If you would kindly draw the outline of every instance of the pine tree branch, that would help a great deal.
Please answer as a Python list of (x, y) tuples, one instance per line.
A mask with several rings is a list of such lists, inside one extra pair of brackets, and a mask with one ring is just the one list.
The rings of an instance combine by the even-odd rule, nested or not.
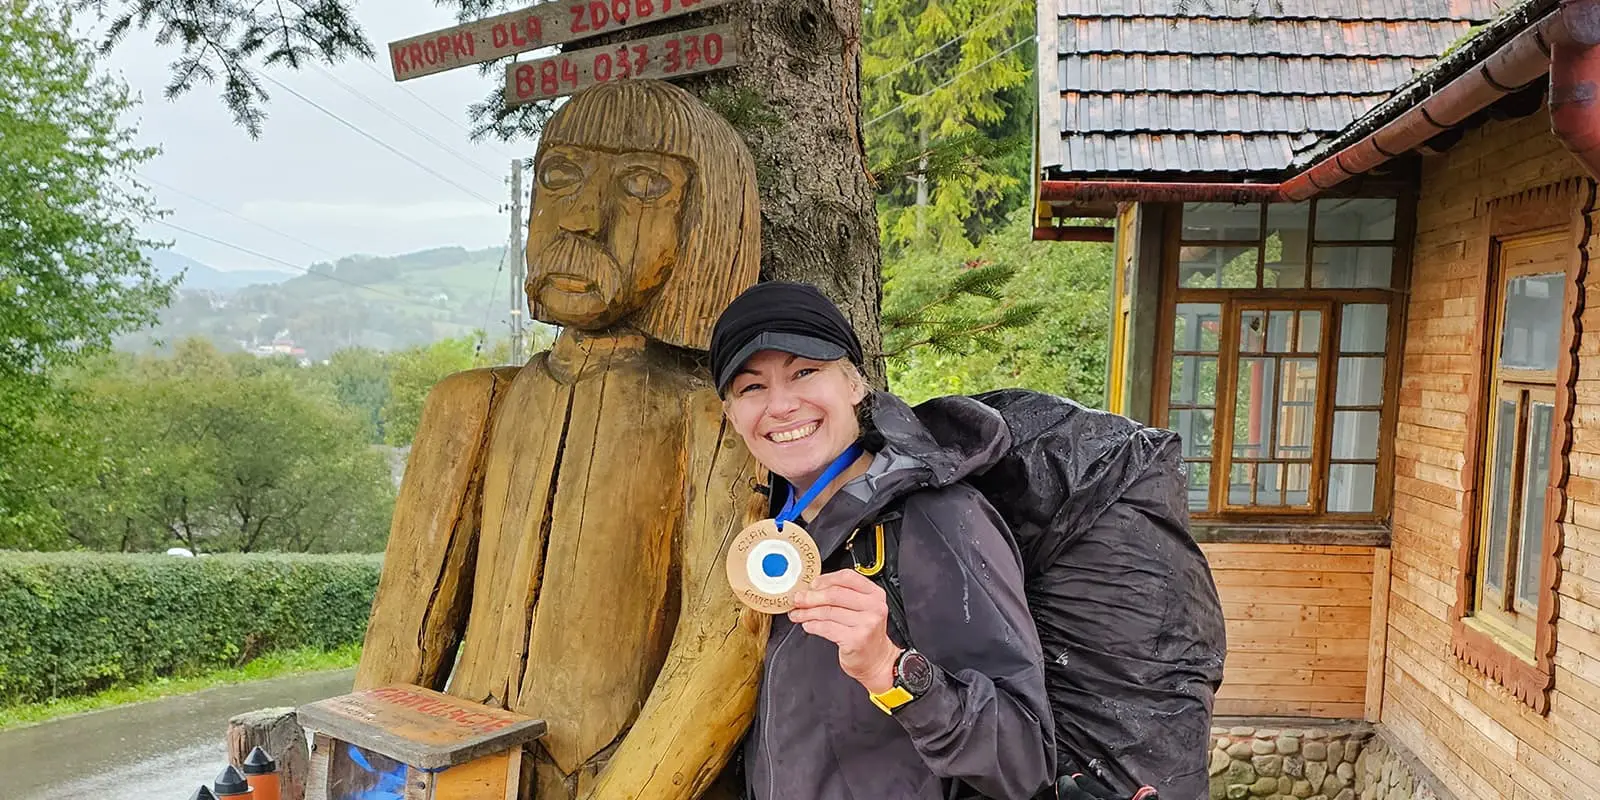
[(225, 76), (221, 96), (234, 119), (253, 138), (259, 138), (266, 115), (260, 107), (270, 99), (257, 80), (256, 70), (281, 63), (298, 70), (305, 60), (319, 58), (330, 64), (352, 57), (371, 59), (377, 54), (354, 18), (349, 0), (273, 0), (269, 7), (264, 0), (248, 4), (235, 0), (71, 0), (73, 9), (95, 11), (102, 19), (111, 14), (111, 23), (97, 48), (103, 56), (124, 41), (130, 29), (152, 30), (155, 44), (180, 46), (165, 93), (170, 100), (192, 90), (198, 82), (213, 83), (220, 76)]

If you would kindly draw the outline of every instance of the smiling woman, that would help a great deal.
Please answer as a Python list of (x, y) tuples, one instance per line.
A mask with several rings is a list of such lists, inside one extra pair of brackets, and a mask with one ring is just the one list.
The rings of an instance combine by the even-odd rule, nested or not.
[[(746, 789), (753, 798), (895, 797), (928, 800), (974, 796), (1026, 800), (1049, 790), (1055, 764), (1053, 728), (1044, 689), (1041, 649), (1023, 592), (1021, 563), (993, 506), (960, 478), (989, 466), (1007, 435), (997, 418), (986, 433), (992, 446), (977, 453), (939, 449), (905, 404), (891, 394), (870, 392), (860, 370), (862, 344), (839, 310), (814, 286), (764, 282), (744, 292), (718, 319), (711, 345), (711, 367), (726, 415), (755, 458), (771, 472), (769, 495), (775, 519), (758, 525), (783, 531), (789, 521), (810, 532), (822, 560), (821, 575), (792, 594), (792, 609), (773, 617), (755, 723), (745, 745)], [(779, 547), (744, 561), (749, 586), (788, 590), (793, 557)], [(887, 577), (890, 562), (900, 590), (892, 600), (876, 579)]]

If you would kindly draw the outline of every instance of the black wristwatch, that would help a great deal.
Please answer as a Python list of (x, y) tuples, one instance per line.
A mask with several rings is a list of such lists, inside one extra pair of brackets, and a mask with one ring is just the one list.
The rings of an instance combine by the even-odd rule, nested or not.
[(894, 682), (892, 688), (882, 693), (870, 695), (872, 702), (886, 713), (892, 713), (899, 708), (928, 693), (933, 687), (935, 679), (935, 668), (924, 655), (913, 649), (906, 649), (897, 659), (894, 668)]

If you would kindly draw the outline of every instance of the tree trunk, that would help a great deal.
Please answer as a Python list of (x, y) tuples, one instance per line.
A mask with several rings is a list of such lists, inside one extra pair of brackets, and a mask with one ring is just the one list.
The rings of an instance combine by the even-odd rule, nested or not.
[(241, 768), (252, 749), (259, 746), (276, 762), (281, 800), (302, 800), (309, 772), (310, 756), (306, 738), (293, 707), (263, 709), (238, 715), (230, 719), (226, 737), (228, 763)]
[[(862, 10), (859, 0), (746, 0), (661, 24), (660, 32), (734, 21), (747, 31), (740, 67), (674, 81), (718, 111), (742, 134), (755, 160), (762, 212), (762, 279), (810, 282), (832, 298), (856, 327), (868, 358), (864, 371), (874, 386), (885, 386), (880, 327), (881, 285), (878, 223), (873, 182), (868, 171), (861, 117), (860, 67)], [(595, 46), (597, 40), (578, 43), (577, 47)]]

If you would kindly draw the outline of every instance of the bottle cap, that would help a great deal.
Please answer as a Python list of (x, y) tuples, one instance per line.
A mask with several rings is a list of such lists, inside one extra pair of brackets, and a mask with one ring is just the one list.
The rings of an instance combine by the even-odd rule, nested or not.
[(189, 800), (217, 800), (216, 796), (209, 787), (202, 785)]
[(251, 790), (244, 775), (237, 768), (230, 764), (219, 774), (214, 783), (215, 792), (218, 797), (232, 796), (249, 794)]
[(243, 762), (242, 771), (247, 775), (255, 775), (268, 774), (276, 772), (276, 762), (261, 747), (257, 746), (251, 750)]

